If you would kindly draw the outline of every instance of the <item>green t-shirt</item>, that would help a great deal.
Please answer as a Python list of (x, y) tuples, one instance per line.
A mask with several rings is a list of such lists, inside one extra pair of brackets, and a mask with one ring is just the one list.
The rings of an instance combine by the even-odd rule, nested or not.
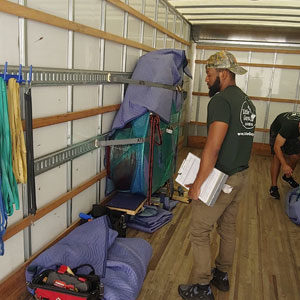
[(299, 137), (300, 136), (299, 127), (300, 117), (300, 113), (286, 112), (278, 115), (271, 125), (270, 130), (276, 137), (278, 133), (284, 138), (287, 139), (294, 139)]
[(256, 119), (256, 109), (252, 102), (244, 92), (238, 86), (228, 86), (226, 89), (213, 96), (208, 105), (207, 124), (208, 128), (215, 121), (220, 121), (228, 124), (228, 130), (221, 147), (215, 167), (226, 174), (230, 175), (248, 168), (248, 164), (250, 157), (254, 134)]

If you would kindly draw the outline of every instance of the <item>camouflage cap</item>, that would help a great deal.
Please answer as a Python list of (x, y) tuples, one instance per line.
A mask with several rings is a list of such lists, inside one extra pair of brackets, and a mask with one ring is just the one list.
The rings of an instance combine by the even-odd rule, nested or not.
[(211, 55), (207, 61), (206, 68), (224, 69), (228, 69), (232, 72), (236, 74), (241, 75), (246, 74), (247, 70), (238, 65), (236, 58), (230, 52), (223, 50), (219, 52), (218, 52), (213, 55)]

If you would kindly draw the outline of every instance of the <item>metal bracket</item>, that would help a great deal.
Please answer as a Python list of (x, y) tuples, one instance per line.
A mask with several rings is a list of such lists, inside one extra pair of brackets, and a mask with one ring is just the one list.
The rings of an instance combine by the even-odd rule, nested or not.
[(182, 91), (180, 86), (174, 86), (166, 84), (162, 84), (149, 81), (139, 80), (130, 79), (122, 77), (117, 76), (112, 74), (112, 76), (110, 76), (110, 82), (117, 83), (124, 83), (129, 84), (142, 85), (152, 87), (162, 88), (180, 92)]
[(65, 148), (38, 158), (34, 162), (34, 169), (35, 175), (38, 175), (76, 158), (82, 155), (101, 147), (107, 146), (124, 145), (143, 143), (147, 140), (144, 138), (138, 138), (118, 140), (104, 140), (108, 135), (108, 133), (96, 136), (83, 142), (81, 142)]
[[(92, 151), (100, 147), (124, 145), (139, 144), (146, 142), (150, 139), (148, 138), (137, 138), (114, 140), (107, 140), (107, 136), (111, 133), (104, 133), (106, 134), (96, 136), (85, 141), (78, 143), (72, 145), (65, 148), (38, 158), (34, 159), (34, 174), (38, 175), (61, 165), (82, 155)], [(172, 134), (174, 129), (178, 126), (178, 123), (170, 123), (170, 127), (166, 129), (166, 133)]]
[(104, 146), (102, 147), (108, 146), (112, 146), (123, 145), (138, 144), (143, 143), (148, 139), (144, 138), (134, 138), (130, 139), (114, 140), (101, 141), (99, 142), (99, 146)]

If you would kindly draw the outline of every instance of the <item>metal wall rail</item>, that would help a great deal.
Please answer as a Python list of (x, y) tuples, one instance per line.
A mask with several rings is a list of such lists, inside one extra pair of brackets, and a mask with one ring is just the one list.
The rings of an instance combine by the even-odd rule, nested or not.
[[(87, 85), (110, 84), (127, 84), (144, 85), (154, 87), (163, 88), (171, 90), (181, 91), (180, 86), (175, 86), (147, 81), (130, 79), (132, 73), (130, 72), (101, 71), (93, 70), (69, 69), (48, 68), (34, 67), (32, 69), (31, 86), (46, 86), (69, 85)], [(27, 81), (30, 80), (30, 67), (22, 67), (22, 78)], [(19, 71), (19, 66), (7, 66), (7, 73), (10, 74), (17, 75)], [(5, 65), (0, 65), (0, 72), (4, 69)]]
[[(129, 79), (133, 73), (127, 72), (114, 72), (72, 69), (44, 68), (33, 68), (31, 76), (31, 86), (46, 86), (69, 85), (91, 85), (119, 83), (124, 83), (150, 86), (180, 91), (180, 88), (174, 86), (145, 81), (133, 80)], [(109, 133), (106, 133), (92, 138), (83, 142), (75, 144), (64, 149), (43, 156), (34, 160), (34, 174), (38, 175), (76, 158), (84, 154), (94, 150), (101, 146), (116, 145), (121, 145), (141, 143), (145, 142), (145, 139), (138, 138), (134, 139), (129, 139), (121, 141), (105, 141)], [(30, 78), (30, 67), (22, 67), (22, 79), (28, 81)], [(17, 75), (19, 71), (19, 66), (7, 66), (7, 73)], [(4, 65), (0, 65), (0, 69), (4, 70)]]
[[(109, 136), (110, 132), (104, 134), (93, 137), (85, 141), (78, 143), (72, 145), (60, 150), (53, 152), (41, 157), (34, 159), (34, 172), (35, 176), (36, 176), (65, 163), (87, 153), (99, 148), (99, 147), (112, 146), (126, 145), (139, 144), (143, 143), (149, 140), (149, 137), (143, 138), (136, 138), (116, 140), (108, 140), (107, 137)], [(173, 130), (174, 129), (181, 125), (171, 120), (170, 124), (170, 128), (165, 129), (168, 133), (172, 134)], [(162, 133), (166, 132), (162, 129)]]
[(137, 138), (122, 140), (106, 140), (109, 133), (99, 135), (82, 142), (74, 144), (73, 145), (38, 158), (34, 160), (34, 172), (36, 176), (43, 173), (58, 166), (89, 152), (104, 146), (125, 145), (143, 143), (147, 139), (143, 138)]
[(162, 88), (180, 92), (182, 91), (181, 87), (178, 85), (179, 86), (174, 86), (166, 84), (157, 83), (148, 81), (140, 80), (136, 80), (124, 78), (124, 76), (120, 77), (119, 77), (116, 75), (112, 76), (111, 75), (110, 82), (115, 83), (122, 83), (138, 85), (142, 85), (152, 87)]
[[(91, 70), (71, 69), (50, 68), (34, 67), (33, 66), (32, 71), (31, 86), (72, 85), (89, 85), (108, 84), (116, 82), (115, 78), (129, 79), (133, 73), (129, 72), (115, 72)], [(22, 67), (22, 78), (27, 81), (30, 79), (30, 67)], [(17, 75), (19, 71), (19, 66), (7, 66), (7, 73)], [(4, 65), (0, 65), (0, 72), (3, 73)]]

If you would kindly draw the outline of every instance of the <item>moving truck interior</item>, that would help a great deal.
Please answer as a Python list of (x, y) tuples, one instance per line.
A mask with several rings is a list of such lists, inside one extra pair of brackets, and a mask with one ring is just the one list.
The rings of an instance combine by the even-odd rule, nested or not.
[[(206, 77), (206, 64), (209, 57), (219, 51), (226, 50), (234, 55), (239, 65), (248, 71), (245, 75), (236, 77), (236, 85), (249, 96), (256, 109), (256, 123), (249, 167), (249, 178), (239, 209), (236, 226), (236, 247), (232, 269), (229, 271), (230, 289), (227, 293), (212, 287), (215, 299), (256, 300), (268, 300), (275, 299), (300, 300), (300, 227), (291, 221), (286, 212), (287, 198), (292, 188), (282, 179), (283, 172), (278, 175), (279, 200), (270, 197), (272, 155), (269, 144), (270, 127), (275, 118), (283, 112), (300, 113), (300, 1), (296, 0), (210, 0), (0, 0), (0, 74), (6, 84), (9, 75), (13, 75), (20, 83), (18, 88), (22, 131), (24, 135), (27, 155), (27, 182), (18, 181), (14, 189), (19, 198), (7, 215), (7, 222), (1, 217), (2, 254), (0, 258), (0, 300), (33, 299), (26, 286), (25, 269), (46, 250), (54, 246), (82, 225), (79, 214), (89, 215), (94, 205), (105, 206), (117, 192), (110, 186), (111, 174), (130, 173), (137, 149), (132, 145), (130, 164), (122, 166), (113, 173), (113, 161), (119, 154), (110, 150), (114, 147), (111, 143), (105, 144), (112, 133), (112, 125), (131, 86), (168, 91), (182, 96), (184, 101), (176, 115), (176, 126), (164, 125), (164, 118), (151, 118), (156, 114), (149, 108), (149, 134), (152, 120), (160, 120), (160, 127), (150, 142), (146, 132), (143, 140), (137, 135), (132, 143), (143, 143), (149, 146), (142, 154), (148, 157), (152, 142), (157, 150), (160, 133), (176, 134), (174, 152), (164, 145), (166, 139), (162, 134), (162, 150), (172, 154), (171, 165), (162, 169), (172, 173), (165, 186), (159, 187), (179, 200), (165, 225), (151, 233), (125, 226), (127, 222), (151, 203), (151, 191), (145, 192), (145, 201), (133, 211), (107, 209), (122, 217), (127, 239), (139, 239), (151, 253), (142, 275), (136, 275), (138, 284), (133, 297), (123, 296), (122, 285), (116, 287), (121, 290), (116, 298), (107, 296), (103, 299), (172, 300), (182, 299), (178, 293), (178, 285), (190, 281), (193, 264), (193, 259), (189, 228), (192, 212), (192, 205), (187, 192), (175, 182), (179, 167), (189, 152), (200, 157), (207, 138), (207, 108), (210, 100)], [(158, 49), (181, 55), (189, 70), (191, 77), (181, 70), (183, 82), (180, 87), (155, 80), (132, 77), (142, 59)], [(217, 255), (220, 239), (215, 227), (211, 234), (212, 264)], [(153, 187), (156, 183), (158, 168), (154, 151), (154, 160), (149, 167), (153, 173), (152, 182), (142, 179)], [(292, 174), (296, 181), (300, 181), (299, 165)], [(1, 161), (5, 162), (10, 154), (1, 152)], [(112, 290), (104, 279), (104, 292)], [(5, 126), (3, 117), (0, 122)]]

